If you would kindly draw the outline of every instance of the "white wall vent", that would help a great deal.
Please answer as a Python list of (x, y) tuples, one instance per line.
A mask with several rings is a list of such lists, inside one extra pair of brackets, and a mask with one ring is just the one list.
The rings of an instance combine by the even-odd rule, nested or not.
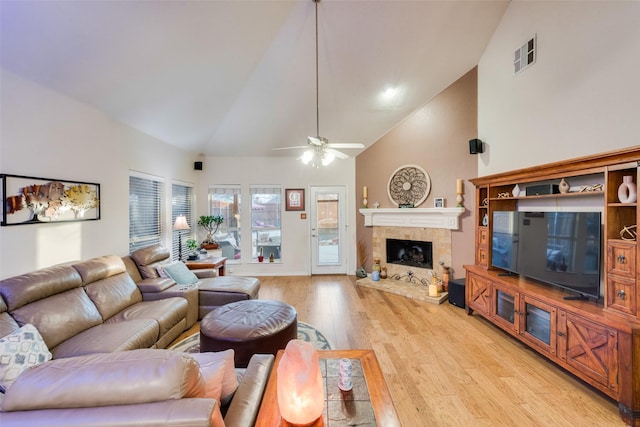
[(536, 50), (537, 46), (536, 35), (534, 34), (531, 38), (514, 52), (514, 75), (516, 75), (523, 71), (531, 65), (536, 62)]

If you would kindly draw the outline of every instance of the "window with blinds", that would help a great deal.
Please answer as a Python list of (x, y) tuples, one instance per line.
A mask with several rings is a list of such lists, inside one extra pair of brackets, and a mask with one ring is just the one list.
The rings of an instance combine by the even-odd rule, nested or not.
[(281, 258), (281, 218), (282, 214), (281, 197), (281, 188), (277, 186), (268, 187), (252, 186), (250, 192), (252, 205), (251, 212), (252, 254), (252, 258), (260, 261), (259, 256), (263, 256), (266, 261), (271, 259), (278, 260)]
[(186, 246), (186, 240), (193, 238), (195, 231), (195, 226), (198, 226), (196, 221), (194, 225), (192, 207), (193, 203), (193, 187), (187, 185), (172, 183), (172, 211), (171, 224), (175, 224), (177, 216), (182, 215), (186, 217), (187, 222), (191, 230), (172, 230), (172, 256), (173, 260), (178, 260), (180, 251), (180, 241), (182, 244), (182, 254), (184, 259), (189, 252)]
[(213, 216), (222, 216), (224, 220), (213, 239), (219, 244), (223, 257), (227, 257), (228, 261), (241, 259), (241, 187), (238, 185), (214, 186), (209, 188), (209, 214)]
[(137, 175), (131, 175), (129, 179), (129, 222), (130, 226), (129, 235), (129, 251), (132, 252), (140, 248), (155, 244), (159, 244), (162, 239), (162, 222), (163, 214), (164, 182), (154, 177), (145, 177)]

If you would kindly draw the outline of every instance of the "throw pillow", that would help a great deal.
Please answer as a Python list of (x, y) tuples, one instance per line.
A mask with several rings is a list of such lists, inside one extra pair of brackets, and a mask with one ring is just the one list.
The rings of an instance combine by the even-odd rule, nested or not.
[(225, 373), (226, 361), (222, 359), (219, 360), (205, 363), (199, 363), (201, 375), (204, 381), (205, 387), (204, 397), (216, 399), (219, 403), (221, 401), (223, 382), (223, 378)]
[(12, 333), (0, 339), (0, 388), (4, 391), (13, 383), (20, 373), (32, 366), (36, 366), (52, 359), (52, 355), (46, 345), (42, 337), (35, 327), (31, 324), (26, 324)]
[(217, 370), (221, 370), (223, 374), (221, 380), (221, 392), (219, 400), (223, 406), (230, 400), (238, 386), (238, 382), (235, 370), (234, 353), (233, 348), (225, 351), (217, 352), (194, 353), (190, 355), (199, 363), (202, 374), (205, 380), (207, 390), (210, 388), (208, 376), (214, 377), (210, 374)]
[(196, 275), (192, 271), (188, 269), (184, 263), (180, 262), (177, 262), (164, 266), (164, 270), (169, 276), (172, 279), (178, 284), (182, 285), (187, 284), (193, 284), (197, 283), (198, 279)]

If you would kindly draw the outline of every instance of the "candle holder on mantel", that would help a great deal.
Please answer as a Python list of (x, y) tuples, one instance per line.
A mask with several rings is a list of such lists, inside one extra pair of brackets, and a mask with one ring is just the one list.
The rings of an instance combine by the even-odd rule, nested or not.
[(367, 186), (363, 186), (362, 196), (363, 198), (362, 207), (364, 208), (368, 208), (368, 188)]
[(456, 199), (457, 203), (457, 207), (464, 207), (463, 204), (463, 195), (462, 197), (463, 191), (463, 180), (461, 179), (457, 179), (456, 182), (456, 191), (457, 195)]

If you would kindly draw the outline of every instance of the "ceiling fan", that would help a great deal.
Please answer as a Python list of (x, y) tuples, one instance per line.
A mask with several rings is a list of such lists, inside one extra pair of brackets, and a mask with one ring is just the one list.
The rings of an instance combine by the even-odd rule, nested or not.
[(336, 158), (345, 159), (350, 156), (336, 149), (339, 148), (345, 149), (352, 148), (358, 149), (364, 148), (364, 144), (360, 143), (331, 143), (324, 137), (320, 136), (319, 127), (319, 93), (318, 60), (318, 4), (321, 0), (312, 0), (315, 4), (315, 54), (316, 76), (316, 136), (307, 136), (307, 146), (297, 146), (276, 148), (273, 150), (279, 150), (308, 148), (302, 155), (298, 157), (303, 163), (307, 164), (311, 162), (314, 166), (318, 160), (324, 166), (329, 164)]

